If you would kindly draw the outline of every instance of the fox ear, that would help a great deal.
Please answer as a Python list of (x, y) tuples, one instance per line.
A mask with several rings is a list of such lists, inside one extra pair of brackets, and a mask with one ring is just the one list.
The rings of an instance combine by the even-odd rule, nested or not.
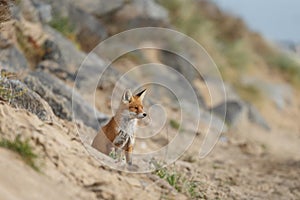
[(146, 89), (144, 89), (144, 90), (140, 92), (137, 94), (136, 93), (137, 98), (138, 96), (141, 101), (142, 101), (146, 93)]
[(131, 101), (132, 95), (131, 91), (128, 89), (126, 89), (123, 95), (122, 100), (123, 103), (129, 103)]

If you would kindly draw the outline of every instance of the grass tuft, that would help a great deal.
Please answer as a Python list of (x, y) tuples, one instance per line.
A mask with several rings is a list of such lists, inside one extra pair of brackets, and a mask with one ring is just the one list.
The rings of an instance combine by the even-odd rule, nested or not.
[(189, 196), (192, 199), (196, 199), (200, 197), (200, 193), (198, 190), (198, 182), (197, 182), (190, 178), (186, 178), (187, 176), (188, 175), (184, 175), (182, 172), (174, 170), (175, 169), (171, 170), (165, 167), (160, 167), (163, 166), (157, 163), (155, 164), (156, 168), (157, 168), (154, 173), (156, 175), (160, 178), (166, 181), (171, 186), (179, 192)]
[(35, 170), (37, 171), (41, 171), (40, 170), (36, 164), (35, 161), (37, 157), (38, 156), (34, 153), (32, 148), (29, 143), (29, 141), (27, 138), (24, 142), (20, 139), (20, 135), (19, 135), (12, 141), (5, 139), (1, 139), (0, 142), (0, 147), (6, 148), (19, 154), (22, 158), (26, 164), (27, 164)]
[(180, 126), (180, 125), (176, 120), (172, 119), (171, 118), (170, 122), (169, 122), (171, 127), (177, 130), (179, 130)]

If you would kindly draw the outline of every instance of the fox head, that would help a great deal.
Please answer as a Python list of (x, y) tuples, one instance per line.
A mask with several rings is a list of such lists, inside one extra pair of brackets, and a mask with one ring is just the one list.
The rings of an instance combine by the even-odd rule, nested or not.
[(126, 112), (129, 118), (134, 119), (141, 119), (147, 116), (143, 109), (143, 105), (142, 102), (146, 93), (146, 89), (142, 91), (135, 95), (132, 95), (132, 94), (130, 90), (126, 90), (123, 95), (122, 98), (122, 103), (121, 101), (122, 106), (120, 106), (124, 109), (128, 109), (128, 112)]

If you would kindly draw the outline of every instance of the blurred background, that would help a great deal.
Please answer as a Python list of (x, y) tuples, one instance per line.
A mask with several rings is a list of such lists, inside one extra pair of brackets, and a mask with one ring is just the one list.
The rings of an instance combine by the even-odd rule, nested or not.
[[(278, 1), (198, 0), (54, 0), (0, 0), (0, 199), (143, 199), (300, 199), (300, 184), (298, 178), (300, 174), (300, 92), (300, 29), (298, 25), (300, 3), (296, 0)], [(115, 107), (113, 94), (120, 95), (124, 88), (136, 88), (154, 74), (160, 73), (160, 80), (167, 80), (170, 84), (179, 83), (179, 76), (174, 76), (163, 70), (157, 70), (156, 65), (146, 65), (141, 72), (136, 66), (150, 63), (163, 64), (169, 66), (188, 80), (197, 98), (197, 105), (190, 100), (185, 87), (178, 87), (174, 93), (165, 88), (149, 83), (145, 106), (150, 115), (139, 123), (138, 134), (149, 138), (137, 138), (134, 152), (141, 154), (156, 151), (168, 145), (179, 133), (184, 141), (192, 141), (191, 147), (173, 164), (165, 166), (164, 160), (153, 158), (139, 162), (141, 168), (155, 171), (150, 173), (134, 174), (113, 170), (90, 155), (90, 143), (99, 129), (113, 114)], [(106, 58), (109, 53), (131, 48), (135, 38), (127, 38), (104, 49), (94, 48), (100, 43), (120, 32), (140, 27), (164, 27), (184, 33), (203, 46), (202, 52), (187, 48), (184, 54), (188, 61), (170, 52), (154, 48), (137, 50), (127, 53), (110, 63)], [(177, 49), (184, 48), (186, 44), (167, 39), (150, 43), (145, 32), (145, 42), (140, 42), (139, 47), (156, 46), (171, 47)], [(182, 121), (182, 114), (177, 95), (185, 97), (184, 107), (191, 111), (200, 110), (200, 116), (193, 116), (187, 121)], [(201, 74), (197, 73), (189, 61), (195, 62), (201, 69)], [(199, 152), (207, 145), (205, 156), (199, 158)], [(79, 70), (84, 61), (85, 71)], [(200, 122), (195, 131), (194, 121)], [(158, 110), (152, 109), (156, 105), (160, 106)], [(176, 154), (176, 148), (170, 152)], [(131, 71), (130, 75), (122, 76)], [(180, 141), (176, 146), (181, 147)]]
[(274, 42), (283, 42), (299, 44), (300, 40), (299, 33), (300, 31), (297, 20), (300, 14), (297, 8), (300, 6), (299, 2), (295, 0), (281, 1), (266, 1), (262, 2), (256, 1), (249, 2), (245, 1), (239, 1), (231, 0), (227, 1), (223, 0), (215, 0), (214, 2), (226, 11), (231, 13), (242, 18), (247, 24), (251, 30), (259, 32), (269, 40), (271, 40)]

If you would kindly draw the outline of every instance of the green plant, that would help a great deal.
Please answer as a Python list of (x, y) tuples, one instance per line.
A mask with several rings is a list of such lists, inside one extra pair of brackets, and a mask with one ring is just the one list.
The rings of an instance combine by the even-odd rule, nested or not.
[(21, 156), (25, 163), (26, 163), (35, 170), (38, 171), (40, 171), (38, 167), (35, 162), (37, 155), (34, 153), (32, 148), (29, 143), (29, 141), (27, 138), (24, 142), (20, 139), (20, 135), (19, 135), (12, 141), (5, 139), (1, 139), (0, 142), (0, 147), (6, 148), (13, 151), (17, 153)]
[(63, 17), (57, 16), (53, 18), (52, 21), (49, 22), (49, 25), (58, 31), (63, 35), (70, 40), (80, 49), (80, 45), (77, 41), (75, 30), (75, 26), (70, 22), (69, 18), (65, 17)]
[(290, 56), (284, 53), (278, 53), (268, 57), (268, 60), (267, 58), (269, 65), (270, 65), (278, 69), (286, 78), (286, 79), (292, 83), (300, 85), (300, 63)]
[(11, 88), (11, 86), (8, 81), (11, 77), (15, 77), (16, 75), (16, 74), (12, 72), (8, 72), (7, 70), (3, 69), (1, 70), (0, 81), (0, 100), (4, 101), (8, 101), (9, 102), (14, 98), (20, 97), (21, 96), (27, 92), (27, 90), (28, 89), (19, 87), (13, 88)]
[(197, 182), (189, 178), (181, 172), (173, 169), (174, 170), (169, 170), (169, 169), (165, 167), (161, 167), (162, 165), (156, 162), (154, 163), (156, 168), (156, 169), (154, 173), (160, 178), (166, 181), (171, 186), (179, 192), (180, 192), (187, 195), (191, 198), (195, 198), (199, 197), (198, 185)]
[(112, 151), (109, 153), (109, 157), (110, 157), (115, 160), (116, 158), (117, 160), (117, 155), (116, 151)]
[(176, 120), (172, 119), (171, 118), (170, 122), (169, 122), (171, 127), (177, 130), (179, 130), (180, 126), (180, 125)]

